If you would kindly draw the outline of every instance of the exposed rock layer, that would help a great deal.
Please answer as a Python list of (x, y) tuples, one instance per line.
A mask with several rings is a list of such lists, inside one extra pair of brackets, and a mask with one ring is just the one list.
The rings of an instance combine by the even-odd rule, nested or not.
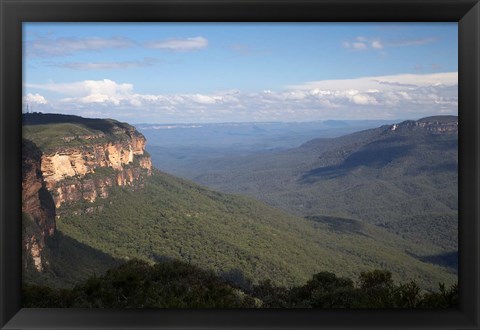
[(395, 124), (391, 126), (391, 130), (404, 129), (421, 129), (425, 130), (430, 133), (434, 134), (453, 133), (458, 133), (458, 118), (451, 116), (439, 116), (435, 117), (429, 117), (416, 121), (411, 120), (405, 121), (399, 124)]
[(43, 271), (45, 262), (42, 253), (45, 246), (45, 242), (47, 238), (53, 236), (55, 232), (55, 207), (51, 194), (47, 191), (45, 182), (41, 170), (41, 152), (33, 142), (24, 139), (22, 145), (22, 212), (24, 213), (23, 234), (23, 246), (26, 252), (25, 264), (30, 257), (34, 266), (37, 271)]
[[(88, 136), (89, 143), (81, 146), (74, 146), (70, 148), (63, 146), (51, 152), (43, 154), (41, 158), (41, 168), (47, 189), (51, 192), (57, 208), (66, 202), (74, 202), (82, 200), (93, 202), (98, 198), (108, 198), (108, 187), (117, 186), (127, 186), (135, 189), (143, 186), (144, 177), (151, 175), (152, 167), (150, 158), (145, 152), (146, 139), (133, 128), (127, 131), (115, 132), (119, 137), (118, 141), (103, 143), (92, 143), (97, 138), (103, 138), (103, 136)], [(73, 137), (78, 140), (84, 137)]]
[[(55, 236), (55, 218), (62, 214), (62, 205), (70, 203), (83, 201), (90, 203), (109, 196), (109, 187), (118, 186), (136, 189), (143, 187), (146, 176), (151, 175), (152, 165), (150, 157), (145, 151), (146, 139), (130, 125), (111, 121), (85, 119), (73, 116), (47, 115), (36, 114), (26, 120), (57, 120), (64, 124), (66, 119), (81, 121), (86, 121), (91, 126), (109, 128), (104, 133), (83, 135), (56, 134), (51, 137), (52, 141), (38, 138), (40, 147), (36, 145), (38, 135), (26, 136), (34, 141), (24, 139), (22, 149), (22, 207), (24, 226), (23, 244), (26, 252), (25, 265), (30, 262), (37, 271), (42, 272), (48, 263), (43, 252), (49, 238)], [(82, 212), (94, 212), (96, 208), (87, 206)], [(36, 129), (35, 134), (43, 134), (42, 130)], [(37, 123), (29, 123), (33, 125), (40, 125)]]

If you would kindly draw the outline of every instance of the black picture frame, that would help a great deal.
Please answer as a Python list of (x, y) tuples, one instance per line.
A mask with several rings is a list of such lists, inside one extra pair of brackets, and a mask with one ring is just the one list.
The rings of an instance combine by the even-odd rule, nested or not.
[[(259, 1), (243, 0), (170, 0), (132, 1), (89, 0), (77, 1), (40, 0), (0, 0), (1, 43), (0, 180), (1, 189), (0, 214), (0, 326), (4, 329), (150, 329), (183, 328), (208, 329), (212, 328), (293, 329), (391, 329), (396, 328), (479, 329), (479, 254), (480, 120), (479, 102), (480, 84), (480, 5), (478, 0), (385, 0), (381, 1), (363, 0), (263, 0)], [(292, 310), (277, 309), (251, 310), (125, 310), (85, 309), (21, 309), (21, 302), (21, 117), (22, 95), (22, 22), (36, 22), (40, 21), (63, 22), (117, 21), (121, 22), (148, 21), (181, 22), (195, 21), (234, 22), (333, 22), (431, 22), (440, 21), (459, 22), (459, 257), (459, 276), (460, 304), (458, 309), (436, 310)]]

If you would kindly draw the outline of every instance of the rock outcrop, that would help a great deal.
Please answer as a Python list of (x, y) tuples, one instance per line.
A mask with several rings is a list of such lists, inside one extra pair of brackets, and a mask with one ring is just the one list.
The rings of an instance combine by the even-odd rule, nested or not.
[[(34, 267), (39, 272), (44, 270), (46, 263), (43, 252), (49, 238), (55, 236), (55, 221), (67, 210), (77, 214), (81, 212), (94, 212), (96, 208), (103, 207), (99, 203), (94, 207), (87, 204), (109, 197), (109, 187), (118, 186), (133, 190), (143, 188), (146, 178), (152, 174), (152, 165), (150, 157), (145, 150), (146, 138), (132, 126), (111, 120), (87, 119), (75, 116), (28, 114), (24, 116), (24, 136), (22, 154), (22, 207), (24, 226), (23, 242), (27, 257), (25, 263), (31, 260)], [(91, 132), (91, 134), (71, 134), (74, 132)]]
[(395, 131), (399, 129), (421, 129), (433, 134), (458, 133), (458, 116), (435, 116), (433, 117), (428, 117), (415, 121), (411, 120), (405, 121), (399, 124), (395, 124), (390, 127), (391, 131)]
[(51, 191), (57, 208), (66, 202), (74, 202), (82, 199), (93, 202), (98, 198), (108, 198), (108, 187), (117, 186), (127, 186), (135, 189), (143, 186), (144, 177), (151, 175), (152, 165), (150, 158), (145, 152), (145, 139), (137, 132), (132, 138), (121, 142), (102, 143), (79, 147), (63, 148), (50, 153), (43, 154), (41, 158), (41, 168), (48, 190)]
[(51, 195), (46, 188), (41, 169), (41, 152), (33, 142), (24, 139), (22, 145), (22, 196), (23, 246), (25, 251), (24, 258), (25, 267), (31, 259), (35, 269), (42, 272), (47, 261), (44, 258), (42, 252), (46, 244), (47, 239), (55, 234), (55, 206)]
[[(108, 198), (108, 188), (114, 186), (124, 186), (135, 190), (143, 186), (145, 177), (151, 175), (152, 167), (150, 156), (145, 152), (146, 138), (132, 126), (112, 120), (82, 118), (77, 116), (56, 115), (48, 114), (26, 114), (24, 118), (24, 134), (26, 138), (38, 143), (41, 152), (41, 171), (48, 190), (52, 195), (57, 211), (64, 204), (70, 202), (77, 202), (82, 200), (93, 202), (100, 198)], [(54, 135), (49, 131), (55, 131)]]

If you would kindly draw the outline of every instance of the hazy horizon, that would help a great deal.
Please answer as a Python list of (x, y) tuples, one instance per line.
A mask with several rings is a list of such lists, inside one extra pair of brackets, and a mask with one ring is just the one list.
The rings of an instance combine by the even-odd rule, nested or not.
[[(458, 116), (458, 114), (431, 114), (426, 116), (406, 118), (394, 118), (390, 119), (374, 118), (345, 119), (332, 118), (313, 120), (296, 121), (290, 120), (280, 121), (282, 120), (270, 121), (229, 121), (207, 122), (191, 122), (187, 121), (183, 122), (154, 122), (150, 123), (146, 122), (140, 122), (130, 121), (129, 124), (134, 125), (163, 125), (161, 126), (170, 125), (206, 125), (229, 124), (235, 125), (236, 124), (297, 124), (312, 123), (319, 122), (317, 123), (332, 122), (364, 122), (368, 121), (375, 122), (379, 122), (379, 121), (396, 123), (409, 120), (418, 120), (423, 118), (439, 116)], [(43, 112), (34, 110), (27, 113), (31, 114), (36, 113), (47, 114), (72, 115), (81, 116), (77, 114), (66, 113), (56, 112), (58, 113), (50, 112)], [(98, 117), (82, 116), (80, 117), (95, 119), (112, 119), (122, 121), (118, 119), (109, 117)]]

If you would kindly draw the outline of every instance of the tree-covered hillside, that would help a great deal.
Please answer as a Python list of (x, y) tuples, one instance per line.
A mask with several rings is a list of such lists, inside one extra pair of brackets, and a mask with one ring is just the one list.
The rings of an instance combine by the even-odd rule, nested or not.
[(63, 234), (103, 253), (121, 260), (136, 258), (152, 262), (167, 259), (179, 259), (218, 273), (234, 276), (239, 271), (256, 282), (269, 279), (275, 284), (289, 286), (303, 284), (312, 274), (322, 271), (330, 271), (347, 276), (357, 276), (359, 272), (379, 268), (391, 270), (395, 279), (416, 279), (423, 288), (435, 288), (438, 282), (453, 283), (457, 277), (446, 268), (424, 262), (413, 256), (413, 251), (429, 252), (420, 246), (407, 245), (406, 242), (378, 227), (362, 224), (357, 231), (341, 231), (327, 223), (317, 222), (290, 215), (247, 197), (218, 193), (181, 179), (156, 171), (147, 181), (144, 189), (135, 192), (117, 188), (112, 189), (110, 197), (106, 200), (98, 200), (94, 203), (77, 204), (64, 204), (61, 218), (57, 220), (57, 227)]
[[(238, 193), (250, 196), (290, 213), (342, 228), (352, 223), (372, 224), (412, 243), (411, 252), (425, 260), (450, 260), (449, 265), (455, 270), (456, 260), (444, 257), (456, 254), (458, 243), (457, 233), (458, 205), (458, 153), (457, 116), (437, 116), (359, 132), (334, 139), (315, 139), (299, 147), (285, 151), (237, 157), (224, 157), (209, 161), (192, 163), (184, 176), (218, 191)], [(428, 256), (419, 250), (415, 250), (414, 245), (419, 245), (430, 251)]]

